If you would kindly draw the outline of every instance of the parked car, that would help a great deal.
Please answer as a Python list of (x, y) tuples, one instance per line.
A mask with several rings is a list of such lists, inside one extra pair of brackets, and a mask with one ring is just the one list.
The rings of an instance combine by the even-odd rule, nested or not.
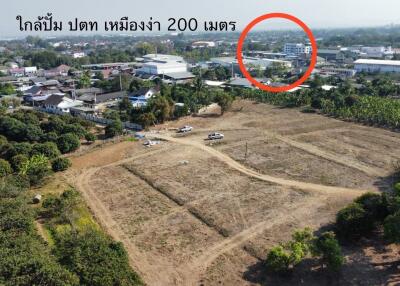
[(178, 133), (184, 133), (189, 132), (193, 130), (193, 127), (189, 126), (184, 126), (178, 129)]
[(159, 144), (160, 144), (160, 141), (158, 141), (146, 140), (143, 144), (144, 146), (149, 147)]
[(224, 134), (216, 132), (212, 132), (214, 133), (210, 133), (208, 136), (208, 139), (211, 140), (223, 139), (224, 138)]

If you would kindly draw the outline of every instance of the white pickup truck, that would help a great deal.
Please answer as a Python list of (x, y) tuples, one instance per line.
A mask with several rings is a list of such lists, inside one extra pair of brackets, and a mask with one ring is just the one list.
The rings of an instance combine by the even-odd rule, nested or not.
[(193, 127), (189, 126), (184, 126), (178, 129), (178, 133), (185, 133), (189, 132), (193, 130)]
[(212, 132), (214, 133), (210, 133), (208, 136), (208, 139), (211, 140), (223, 139), (224, 138), (224, 134), (216, 132)]

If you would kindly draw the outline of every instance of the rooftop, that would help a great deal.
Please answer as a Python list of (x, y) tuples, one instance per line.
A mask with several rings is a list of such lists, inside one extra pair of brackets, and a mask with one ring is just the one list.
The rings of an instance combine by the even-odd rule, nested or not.
[(399, 66), (400, 66), (400, 61), (398, 60), (385, 60), (367, 59), (359, 59), (355, 61), (354, 64), (364, 64), (381, 65)]

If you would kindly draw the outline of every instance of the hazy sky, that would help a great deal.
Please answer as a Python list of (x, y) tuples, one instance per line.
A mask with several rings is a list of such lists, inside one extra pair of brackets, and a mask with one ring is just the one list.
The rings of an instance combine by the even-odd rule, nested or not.
[(15, 17), (20, 14), (24, 19), (33, 21), (39, 16), (52, 11), (54, 19), (65, 21), (78, 17), (83, 20), (96, 20), (101, 22), (105, 20), (117, 20), (121, 17), (128, 16), (130, 20), (147, 20), (151, 16), (156, 20), (160, 20), (165, 28), (168, 17), (196, 17), (199, 21), (210, 20), (228, 20), (237, 21), (238, 29), (242, 28), (254, 18), (263, 14), (273, 12), (283, 12), (292, 14), (301, 19), (312, 28), (349, 27), (380, 26), (390, 24), (400, 24), (400, 0), (394, 0), (272, 0), (157, 0), (35, 0), (15, 0), (1, 2), (0, 19), (0, 37), (22, 36)]

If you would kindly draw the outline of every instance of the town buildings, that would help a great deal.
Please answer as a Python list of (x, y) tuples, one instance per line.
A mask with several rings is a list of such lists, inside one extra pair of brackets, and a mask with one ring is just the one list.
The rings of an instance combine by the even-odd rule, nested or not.
[(286, 55), (291, 55), (310, 54), (312, 51), (312, 49), (310, 45), (306, 45), (301, 43), (286, 43), (284, 46), (283, 53), (288, 54)]

